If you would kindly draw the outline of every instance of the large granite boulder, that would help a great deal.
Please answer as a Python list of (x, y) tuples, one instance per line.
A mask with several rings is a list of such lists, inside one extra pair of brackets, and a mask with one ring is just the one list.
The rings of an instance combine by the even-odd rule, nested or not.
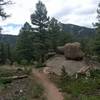
[(69, 43), (65, 44), (64, 49), (64, 55), (66, 59), (73, 60), (82, 60), (83, 58), (83, 53), (80, 46), (80, 43), (76, 42), (74, 43)]

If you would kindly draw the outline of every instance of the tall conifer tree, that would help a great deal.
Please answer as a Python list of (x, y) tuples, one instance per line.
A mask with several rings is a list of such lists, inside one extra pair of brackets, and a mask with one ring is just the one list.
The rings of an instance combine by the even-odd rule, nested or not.
[(47, 53), (46, 40), (48, 36), (47, 31), (48, 24), (49, 18), (47, 15), (47, 11), (45, 6), (40, 0), (36, 5), (36, 10), (35, 11), (31, 16), (31, 23), (32, 23), (34, 27), (34, 31), (36, 32), (35, 39), (36, 42), (34, 42), (35, 50), (35, 52), (39, 55), (38, 58), (40, 62), (44, 62), (45, 58), (45, 54)]

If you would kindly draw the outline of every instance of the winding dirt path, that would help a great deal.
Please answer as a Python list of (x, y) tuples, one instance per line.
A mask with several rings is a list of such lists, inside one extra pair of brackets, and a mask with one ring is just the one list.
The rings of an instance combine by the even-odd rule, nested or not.
[(36, 80), (40, 80), (38, 81), (44, 86), (47, 99), (48, 100), (63, 100), (63, 96), (62, 95), (59, 91), (59, 90), (47, 77), (47, 75), (34, 69), (33, 68), (33, 72), (34, 76), (38, 79)]

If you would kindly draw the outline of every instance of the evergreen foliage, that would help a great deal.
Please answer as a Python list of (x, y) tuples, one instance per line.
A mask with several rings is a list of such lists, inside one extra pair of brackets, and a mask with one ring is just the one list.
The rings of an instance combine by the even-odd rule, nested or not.
[(71, 35), (64, 32), (63, 32), (61, 23), (57, 20), (54, 18), (53, 17), (50, 21), (49, 18), (47, 15), (47, 11), (45, 6), (40, 0), (36, 5), (36, 9), (34, 13), (32, 14), (31, 15), (31, 20), (32, 26), (27, 23), (25, 23), (23, 27), (20, 31), (20, 33), (18, 37), (16, 48), (17, 57), (17, 61), (20, 63), (19, 61), (24, 60), (28, 60), (26, 61), (31, 62), (31, 60), (38, 61), (39, 63), (43, 63), (46, 59), (46, 56), (47, 54), (50, 50), (55, 51), (56, 51), (57, 46), (62, 45), (63, 45), (67, 42), (71, 41)]
[(10, 4), (12, 2), (9, 0), (0, 0), (0, 17), (4, 19), (10, 16), (9, 15), (8, 16), (4, 10), (4, 6)]
[(7, 44), (0, 42), (0, 64), (12, 64), (14, 59), (13, 58), (13, 57), (10, 45), (8, 44)]
[(48, 26), (49, 35), (49, 39), (48, 43), (50, 44), (48, 44), (50, 48), (54, 50), (55, 51), (57, 46), (59, 45), (60, 39), (60, 35), (62, 31), (62, 28), (59, 22), (54, 18), (52, 18), (49, 22), (49, 28)]
[(0, 43), (0, 64), (4, 64), (6, 59), (5, 56), (4, 48), (4, 44), (2, 43)]
[(35, 11), (31, 16), (31, 22), (34, 26), (34, 30), (35, 34), (34, 40), (35, 54), (37, 54), (37, 60), (38, 58), (40, 62), (44, 62), (45, 58), (45, 54), (47, 53), (47, 48), (48, 50), (46, 43), (47, 35), (48, 37), (47, 30), (49, 18), (47, 15), (47, 11), (45, 6), (40, 0), (36, 5), (36, 10)]
[(32, 38), (32, 29), (30, 25), (28, 25), (30, 24), (26, 22), (20, 31), (17, 42), (16, 46), (17, 60), (20, 64), (21, 62), (21, 60), (27, 60), (29, 63), (33, 58), (33, 42), (31, 38)]
[(100, 2), (97, 10), (98, 16), (97, 15), (98, 21), (96, 24), (97, 29), (97, 33), (94, 41), (94, 49), (95, 53), (98, 57), (99, 62), (100, 60)]

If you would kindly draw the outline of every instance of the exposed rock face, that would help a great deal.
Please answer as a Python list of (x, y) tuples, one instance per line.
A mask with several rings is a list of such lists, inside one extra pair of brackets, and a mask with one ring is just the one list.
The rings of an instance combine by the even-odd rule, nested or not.
[(50, 72), (53, 73), (53, 72), (57, 74), (57, 75), (61, 75), (62, 70), (61, 72), (61, 70), (63, 66), (65, 67), (66, 71), (69, 75), (72, 75), (77, 72), (84, 66), (86, 66), (86, 65), (82, 59), (82, 61), (68, 60), (65, 59), (64, 55), (57, 55), (49, 59), (45, 62), (46, 66), (50, 68)]
[(80, 46), (80, 43), (76, 42), (74, 43), (69, 43), (65, 44), (64, 49), (64, 55), (66, 59), (73, 60), (82, 60), (83, 58), (83, 53)]

